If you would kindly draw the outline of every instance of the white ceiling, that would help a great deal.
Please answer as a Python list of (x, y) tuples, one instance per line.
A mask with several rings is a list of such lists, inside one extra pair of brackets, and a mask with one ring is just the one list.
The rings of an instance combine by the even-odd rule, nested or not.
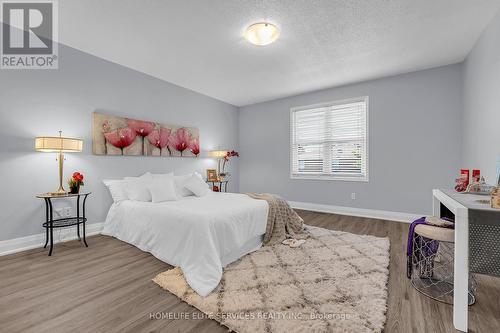
[[(487, 24), (500, 8), (500, 0), (246, 0), (59, 0), (60, 41), (64, 44), (235, 105), (242, 106), (324, 88), (460, 62), (464, 59)], [(276, 43), (263, 47), (251, 45), (242, 38), (246, 26), (259, 21), (269, 21), (281, 27), (281, 35)]]

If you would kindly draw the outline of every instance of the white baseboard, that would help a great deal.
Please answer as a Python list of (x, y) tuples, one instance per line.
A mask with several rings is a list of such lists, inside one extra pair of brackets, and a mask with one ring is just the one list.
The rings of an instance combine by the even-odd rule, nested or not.
[(320, 204), (301, 202), (289, 201), (290, 206), (293, 208), (311, 211), (336, 214), (379, 219), (386, 220), (409, 223), (421, 217), (427, 215), (422, 213), (422, 215), (388, 211), (368, 209), (339, 206)]
[[(0, 256), (14, 253), (36, 248), (43, 247), (45, 243), (45, 233), (44, 233), (8, 240), (0, 241)], [(54, 239), (54, 244), (77, 239), (76, 226), (58, 229), (54, 229), (53, 233)], [(103, 223), (94, 223), (86, 225), (86, 236), (98, 234), (102, 231)]]

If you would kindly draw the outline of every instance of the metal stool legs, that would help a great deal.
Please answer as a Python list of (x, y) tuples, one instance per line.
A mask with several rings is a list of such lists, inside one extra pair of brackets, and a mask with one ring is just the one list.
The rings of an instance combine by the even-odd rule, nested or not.
[[(454, 243), (446, 242), (427, 238), (415, 233), (413, 239), (413, 247), (412, 255), (407, 257), (407, 276), (409, 277), (414, 288), (426, 296), (438, 301), (450, 304), (453, 304)], [(476, 284), (472, 274), (469, 280), (469, 305), (474, 304)]]

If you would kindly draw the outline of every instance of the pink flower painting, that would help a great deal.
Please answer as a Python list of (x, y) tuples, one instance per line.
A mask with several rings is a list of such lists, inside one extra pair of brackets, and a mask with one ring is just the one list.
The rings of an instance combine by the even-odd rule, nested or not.
[(192, 140), (192, 136), (188, 129), (184, 128), (180, 128), (172, 135), (171, 142), (171, 147), (172, 147), (179, 152), (181, 156), (183, 156), (183, 152), (187, 149), (189, 148), (191, 140)]
[[(103, 134), (107, 133), (111, 131), (111, 126), (109, 120), (105, 120), (101, 125)], [(104, 140), (104, 153), (107, 154), (107, 142), (105, 137)]]
[(151, 122), (143, 121), (139, 120), (129, 119), (127, 117), (126, 121), (129, 127), (135, 131), (137, 135), (141, 136), (142, 142), (142, 153), (144, 156), (144, 145), (145, 141), (144, 138), (150, 134), (155, 128), (156, 127), (155, 123)]
[(194, 157), (200, 156), (199, 129), (192, 127), (186, 127), (133, 119), (102, 114), (95, 111), (93, 115), (93, 153), (99, 155), (132, 155), (155, 156)]
[(169, 155), (171, 155), (170, 149), (168, 147), (169, 142), (171, 133), (171, 129), (169, 129), (161, 127), (159, 130), (157, 129), (151, 132), (147, 137), (148, 140), (151, 145), (159, 149), (160, 151), (160, 156), (162, 152), (162, 149), (166, 147), (169, 151)]
[(124, 128), (120, 128), (111, 132), (104, 133), (106, 140), (115, 147), (121, 149), (121, 155), (123, 155), (124, 151), (123, 149), (130, 146), (134, 141), (136, 137), (136, 132), (130, 128), (126, 127)]
[(129, 119), (127, 117), (126, 121), (129, 127), (135, 131), (136, 131), (137, 135), (143, 136), (144, 137), (148, 135), (154, 130), (156, 126), (155, 123), (151, 122), (137, 120)]
[(198, 156), (200, 152), (199, 139), (197, 138), (193, 138), (190, 143), (189, 146), (190, 151), (196, 156)]

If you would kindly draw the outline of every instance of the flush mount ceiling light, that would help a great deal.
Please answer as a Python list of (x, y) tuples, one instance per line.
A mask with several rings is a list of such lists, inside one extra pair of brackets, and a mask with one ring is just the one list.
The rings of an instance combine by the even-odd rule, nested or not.
[(244, 36), (246, 40), (255, 45), (264, 46), (272, 43), (277, 40), (280, 34), (279, 30), (274, 24), (263, 22), (259, 22), (261, 23), (256, 23), (249, 26), (246, 30)]

